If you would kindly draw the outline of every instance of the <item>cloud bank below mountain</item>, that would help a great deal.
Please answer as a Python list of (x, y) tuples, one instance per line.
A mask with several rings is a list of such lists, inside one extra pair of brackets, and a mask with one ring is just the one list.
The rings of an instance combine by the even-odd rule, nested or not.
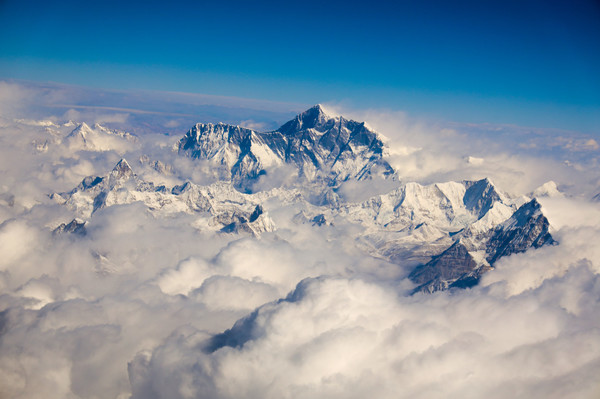
[[(116, 140), (110, 149), (66, 148), (62, 141), (76, 126), (65, 125), (67, 115), (47, 113), (24, 122), (23, 115), (42, 111), (33, 104), (40, 91), (4, 83), (0, 88), (2, 105), (20, 98), (0, 114), (0, 271), (0, 397), (45, 398), (51, 391), (56, 398), (367, 398), (523, 397), (592, 398), (600, 395), (600, 249), (600, 206), (588, 199), (598, 191), (597, 148), (583, 135), (505, 127), (492, 136), (481, 133), (491, 127), (454, 126), (412, 121), (404, 113), (377, 111), (342, 114), (366, 122), (389, 138), (390, 158), (398, 166), (401, 179), (423, 182), (490, 177), (503, 189), (523, 195), (552, 179), (567, 196), (539, 198), (558, 244), (502, 258), (477, 286), (467, 290), (409, 295), (415, 284), (407, 279), (411, 267), (370, 256), (357, 246), (355, 225), (295, 223), (294, 218), (302, 209), (272, 201), (264, 205), (278, 228), (257, 238), (247, 234), (218, 234), (202, 228), (199, 215), (181, 212), (161, 218), (139, 202), (100, 208), (86, 224), (86, 235), (51, 233), (58, 225), (72, 221), (73, 212), (48, 198), (51, 193), (69, 191), (88, 175), (106, 175), (124, 155), (137, 175), (157, 184), (210, 183), (204, 164), (178, 157), (173, 147), (190, 126), (181, 126), (178, 135), (138, 134), (138, 141)], [(360, 182), (341, 187), (348, 197), (360, 197), (392, 188)], [(272, 123), (274, 115), (255, 114), (251, 124)], [(93, 128), (96, 115), (76, 114)], [(249, 121), (246, 110), (238, 115), (232, 110), (232, 120)], [(52, 98), (57, 94), (50, 88), (43, 94)]]

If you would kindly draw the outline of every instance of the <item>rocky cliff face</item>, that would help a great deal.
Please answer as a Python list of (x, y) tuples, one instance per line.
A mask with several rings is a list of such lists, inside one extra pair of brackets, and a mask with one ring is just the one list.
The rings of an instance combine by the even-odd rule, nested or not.
[(249, 129), (220, 123), (218, 124), (196, 124), (179, 142), (179, 153), (198, 159), (209, 161), (215, 169), (222, 180), (232, 181), (235, 186), (245, 191), (250, 190), (253, 181), (263, 174), (267, 168), (281, 164), (281, 160), (264, 141), (260, 134)]
[(547, 219), (543, 214), (539, 203), (535, 198), (519, 208), (510, 218), (495, 229), (486, 246), (487, 260), (491, 265), (502, 257), (517, 253), (524, 252), (531, 248), (538, 248), (544, 245), (550, 245), (556, 243), (549, 232), (549, 223)]
[(414, 290), (429, 293), (454, 287), (463, 288), (475, 285), (482, 274), (491, 269), (500, 258), (543, 246), (556, 244), (549, 232), (549, 222), (542, 212), (539, 202), (533, 199), (520, 207), (512, 216), (502, 223), (482, 234), (475, 240), (461, 236), (450, 247), (427, 263), (416, 268), (409, 276), (413, 281), (420, 285)]

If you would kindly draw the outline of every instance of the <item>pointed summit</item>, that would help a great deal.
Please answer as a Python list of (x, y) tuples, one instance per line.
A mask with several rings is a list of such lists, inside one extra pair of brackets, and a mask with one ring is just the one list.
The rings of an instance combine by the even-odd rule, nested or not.
[(122, 158), (116, 165), (113, 169), (113, 171), (130, 171), (132, 170), (129, 164), (126, 160), (125, 158)]
[(500, 194), (492, 183), (487, 177), (478, 181), (466, 181), (464, 182), (466, 190), (463, 201), (468, 210), (477, 215), (478, 219), (482, 217), (491, 209), (495, 202), (503, 200)]
[(323, 105), (319, 103), (310, 108), (302, 113), (302, 114), (306, 114), (311, 113), (309, 114), (317, 115), (326, 119), (333, 119), (339, 117), (339, 116)]
[(501, 257), (516, 253), (524, 252), (531, 247), (538, 248), (544, 245), (554, 245), (555, 241), (549, 232), (549, 221), (542, 212), (540, 203), (535, 199), (523, 205), (507, 220), (500, 225), (496, 227), (494, 233), (490, 239), (486, 249), (487, 255), (487, 261), (492, 264)]
[(87, 136), (91, 133), (92, 133), (92, 129), (84, 122), (82, 122), (74, 129), (71, 132), (67, 137), (71, 139), (78, 138), (85, 140)]
[(91, 129), (89, 125), (84, 122), (80, 123), (75, 130), (82, 131), (90, 131)]
[(316, 105), (297, 115), (296, 118), (283, 125), (279, 130), (281, 133), (286, 134), (307, 129), (331, 129), (335, 124), (335, 119), (327, 114), (321, 104), (316, 104)]
[(110, 174), (110, 180), (113, 181), (121, 180), (125, 180), (133, 176), (133, 172), (130, 166), (126, 160), (123, 157), (116, 165), (113, 169)]
[(364, 179), (376, 174), (390, 175), (394, 172), (389, 164), (382, 159), (384, 143), (380, 136), (366, 127), (364, 122), (358, 122), (338, 116), (329, 116), (322, 104), (317, 104), (300, 114), (294, 119), (286, 123), (275, 132), (282, 136), (277, 151), (283, 155), (286, 163), (296, 164), (302, 177), (312, 181), (319, 176), (328, 179), (330, 184), (335, 185), (348, 179)]

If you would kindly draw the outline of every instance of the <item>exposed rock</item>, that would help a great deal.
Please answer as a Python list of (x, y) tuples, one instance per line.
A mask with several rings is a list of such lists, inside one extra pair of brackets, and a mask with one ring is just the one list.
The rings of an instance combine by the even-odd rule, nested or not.
[(549, 223), (547, 219), (543, 214), (539, 203), (535, 198), (519, 208), (510, 219), (495, 228), (494, 233), (486, 245), (487, 261), (491, 264), (495, 263), (499, 258), (513, 254), (527, 251), (530, 248), (538, 248), (544, 245), (556, 244), (549, 232)]
[[(534, 199), (519, 208), (511, 217), (488, 232), (482, 234), (474, 240), (460, 237), (447, 249), (439, 255), (433, 257), (429, 262), (414, 269), (408, 278), (420, 285), (414, 290), (429, 293), (450, 288), (466, 288), (477, 284), (481, 275), (491, 269), (495, 262), (502, 257), (517, 253), (524, 252), (531, 248), (538, 248), (544, 245), (551, 245), (556, 243), (549, 232), (549, 222), (542, 212), (538, 200)], [(481, 259), (475, 259), (473, 253), (482, 254)]]
[(453, 245), (437, 256), (433, 257), (431, 261), (414, 269), (409, 276), (411, 280), (420, 285), (414, 290), (422, 292), (431, 293), (436, 291), (448, 289), (453, 286), (458, 287), (465, 288), (476, 284), (480, 275), (490, 268), (479, 264), (460, 241), (456, 241)]
[(73, 219), (70, 223), (66, 224), (64, 223), (60, 224), (57, 228), (52, 231), (53, 235), (57, 235), (66, 233), (70, 233), (81, 236), (85, 236), (87, 233), (86, 227), (85, 229), (86, 222), (78, 219)]

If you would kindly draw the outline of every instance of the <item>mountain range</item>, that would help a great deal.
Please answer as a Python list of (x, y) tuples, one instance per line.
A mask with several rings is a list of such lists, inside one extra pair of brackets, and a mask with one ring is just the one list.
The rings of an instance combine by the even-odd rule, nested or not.
[[(368, 128), (365, 123), (327, 114), (321, 105), (315, 105), (273, 131), (262, 132), (227, 124), (196, 123), (178, 142), (176, 148), (178, 155), (208, 165), (220, 180), (207, 186), (187, 181), (169, 186), (146, 181), (137, 175), (124, 158), (106, 176), (88, 176), (71, 191), (51, 194), (51, 198), (72, 210), (76, 219), (55, 229), (56, 234), (85, 232), (83, 224), (104, 207), (141, 201), (158, 218), (178, 211), (198, 215), (197, 228), (217, 231), (223, 234), (278, 234), (277, 219), (270, 216), (269, 211), (272, 203), (295, 210), (294, 223), (310, 223), (313, 228), (328, 228), (349, 223), (359, 227), (355, 240), (357, 246), (371, 255), (410, 268), (409, 277), (415, 285), (414, 292), (430, 293), (441, 290), (471, 287), (503, 257), (556, 243), (550, 233), (551, 227), (536, 198), (510, 196), (502, 192), (488, 179), (422, 185), (414, 182), (401, 182), (393, 168), (386, 160), (388, 149), (382, 136)], [(343, 182), (377, 179), (394, 181), (396, 188), (384, 194), (373, 196), (362, 202), (348, 202), (337, 194)], [(101, 134), (112, 139), (133, 141), (133, 137), (112, 132), (98, 126), (93, 130), (81, 124), (68, 137), (68, 143), (76, 142), (90, 149), (89, 138)], [(259, 182), (284, 169), (291, 174), (291, 183), (262, 190)], [(159, 165), (157, 173), (170, 173), (174, 168), (146, 157), (140, 163)], [(540, 192), (558, 193), (555, 186), (543, 186)]]

